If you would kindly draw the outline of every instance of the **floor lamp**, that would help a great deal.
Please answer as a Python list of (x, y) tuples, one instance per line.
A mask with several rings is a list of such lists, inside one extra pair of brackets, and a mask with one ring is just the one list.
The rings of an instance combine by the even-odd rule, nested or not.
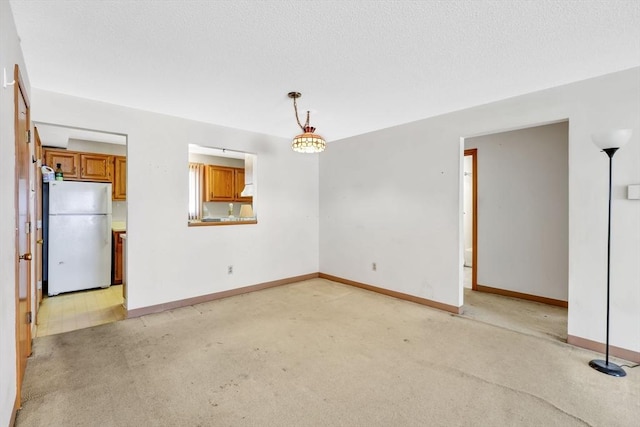
[(613, 363), (609, 362), (609, 335), (610, 301), (610, 264), (611, 242), (611, 216), (612, 194), (612, 175), (613, 157), (617, 150), (627, 143), (631, 136), (631, 129), (620, 129), (593, 134), (592, 137), (593, 142), (607, 154), (609, 158), (609, 186), (608, 209), (608, 228), (607, 251), (607, 287), (606, 310), (606, 360), (592, 360), (588, 363), (591, 367), (601, 372), (612, 376), (621, 377), (626, 376), (626, 372), (619, 366)]

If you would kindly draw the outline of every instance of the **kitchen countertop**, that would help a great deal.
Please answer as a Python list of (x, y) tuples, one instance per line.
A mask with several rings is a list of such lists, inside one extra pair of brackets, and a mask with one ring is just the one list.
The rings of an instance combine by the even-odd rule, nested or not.
[(112, 231), (117, 232), (121, 232), (126, 231), (126, 222), (124, 221), (112, 221)]
[(231, 220), (227, 219), (222, 221), (211, 221), (191, 220), (187, 223), (189, 227), (198, 226), (215, 226), (234, 225), (238, 225), (257, 224), (257, 219), (255, 218), (246, 219), (241, 219), (237, 218), (239, 219)]

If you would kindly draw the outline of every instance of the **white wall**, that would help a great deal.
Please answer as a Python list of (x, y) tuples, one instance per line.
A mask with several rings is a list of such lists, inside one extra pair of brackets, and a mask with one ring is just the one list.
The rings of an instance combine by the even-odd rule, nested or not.
[(465, 139), (465, 149), (477, 148), (478, 177), (478, 253), (477, 284), (565, 301), (568, 295), (568, 122), (547, 125)]
[[(623, 199), (626, 185), (640, 182), (640, 67), (370, 133), (332, 143), (320, 159), (320, 268), (322, 272), (457, 306), (462, 305), (462, 150), (460, 138), (528, 127), (569, 119), (569, 311), (568, 334), (604, 343), (605, 324), (607, 160), (591, 143), (590, 133), (604, 129), (622, 127), (635, 129), (631, 141), (615, 157), (613, 230), (611, 344), (640, 352), (640, 230), (640, 202)], [(371, 271), (372, 261), (378, 262), (378, 272)]]
[[(0, 254), (0, 425), (4, 426), (9, 424), (16, 395), (16, 346), (15, 327), (16, 323), (15, 300), (15, 256), (15, 160), (14, 103), (14, 86), (9, 86), (5, 89), (0, 85)], [(3, 0), (0, 4), (0, 68), (6, 69), (8, 81), (13, 79), (14, 65), (18, 64), (28, 94), (30, 89), (27, 73), (9, 2)]]
[(122, 156), (126, 156), (127, 149), (126, 145), (108, 143), (93, 141), (70, 139), (67, 145), (67, 150), (93, 153), (97, 153)]
[[(128, 246), (127, 250), (128, 308), (134, 309), (318, 271), (318, 157), (298, 154), (292, 151), (289, 140), (198, 122), (33, 89), (33, 119), (42, 122), (127, 134), (127, 224)], [(258, 174), (260, 214), (258, 225), (187, 227), (188, 175), (188, 144), (225, 148), (257, 154), (259, 165)], [(227, 265), (234, 265), (234, 274), (227, 275)]]
[(244, 168), (245, 163), (244, 159), (228, 158), (196, 153), (189, 153), (189, 162), (208, 164), (214, 165), (231, 167), (240, 168)]

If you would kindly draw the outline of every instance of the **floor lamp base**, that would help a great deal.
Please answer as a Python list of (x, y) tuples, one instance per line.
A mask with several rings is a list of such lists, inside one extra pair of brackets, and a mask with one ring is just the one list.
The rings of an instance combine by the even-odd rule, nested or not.
[(602, 360), (592, 360), (588, 363), (592, 368), (605, 374), (618, 377), (622, 377), (626, 376), (626, 372), (619, 366), (611, 362), (607, 363), (606, 361)]

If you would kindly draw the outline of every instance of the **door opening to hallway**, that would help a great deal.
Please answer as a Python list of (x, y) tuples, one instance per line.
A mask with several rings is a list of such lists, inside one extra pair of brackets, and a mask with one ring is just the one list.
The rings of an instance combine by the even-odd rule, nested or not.
[[(528, 300), (536, 303), (519, 312), (506, 324), (519, 325), (528, 315), (534, 322), (533, 329), (565, 341), (567, 335), (568, 275), (568, 121), (552, 123), (514, 130), (465, 138), (461, 177), (463, 188), (461, 212), (464, 230), (461, 251), (464, 255), (465, 288), (461, 289), (465, 314), (473, 314), (484, 302), (494, 320), (508, 319), (501, 314), (502, 307), (486, 301), (486, 294), (495, 294), (502, 298)], [(543, 304), (559, 307), (561, 312), (552, 316), (543, 309)]]

